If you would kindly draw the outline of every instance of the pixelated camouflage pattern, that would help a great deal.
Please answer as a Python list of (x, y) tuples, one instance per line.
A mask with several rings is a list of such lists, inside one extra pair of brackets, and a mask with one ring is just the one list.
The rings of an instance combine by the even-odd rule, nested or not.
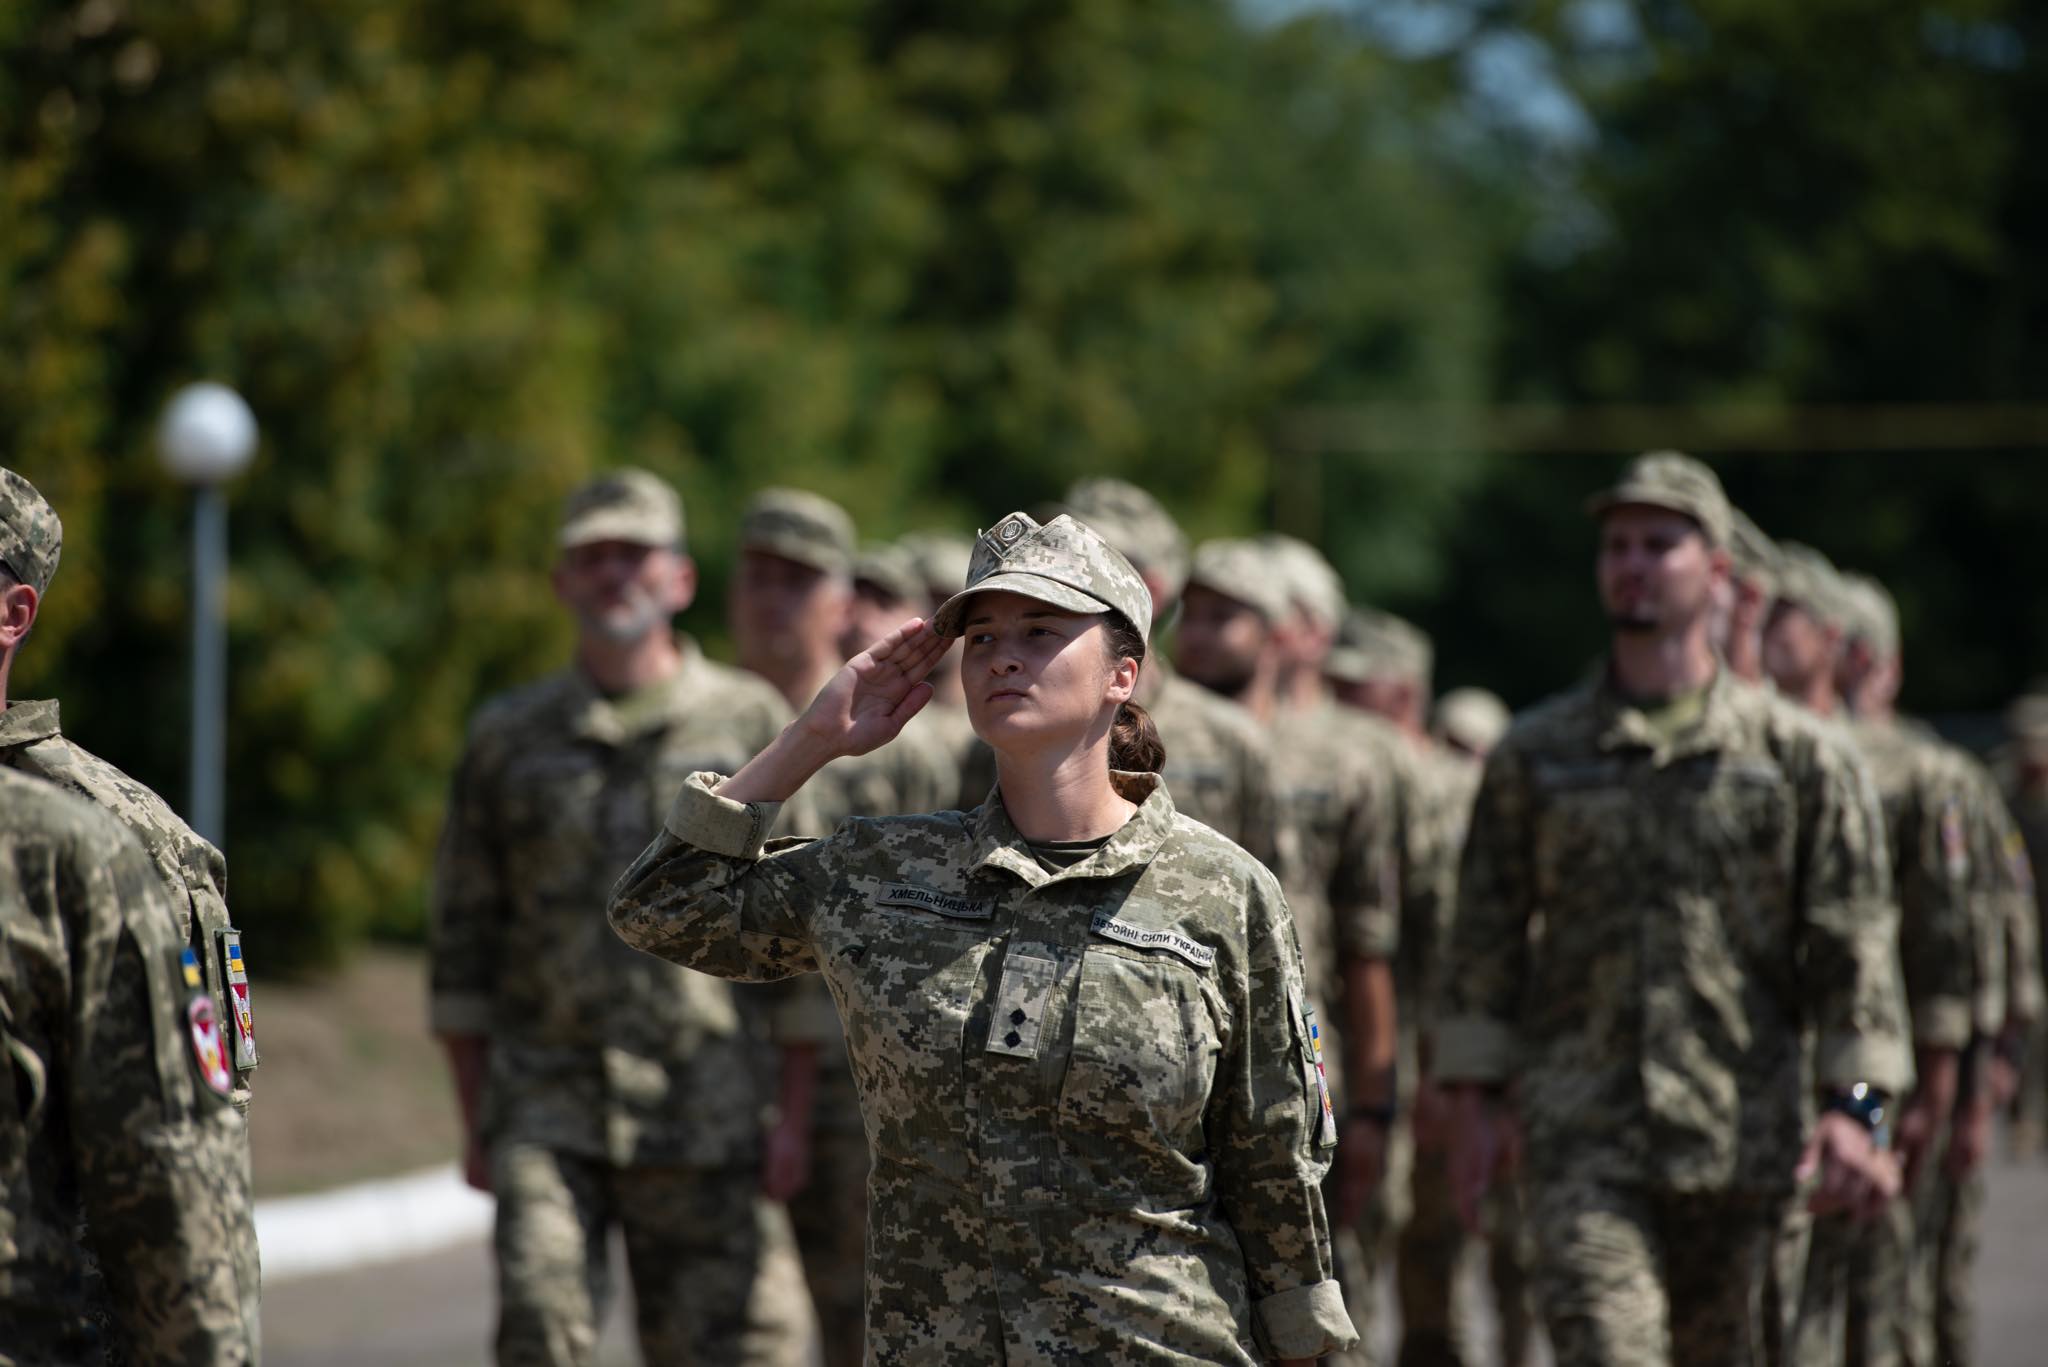
[(1523, 715), (1488, 761), (1472, 814), (1434, 1039), (1437, 1074), (1446, 1081), (1517, 1081), (1532, 1185), (1579, 1170), (1661, 1191), (1787, 1191), (1810, 1117), (1812, 1085), (1865, 1081), (1898, 1092), (1911, 1075), (1881, 810), (1856, 755), (1795, 707), (1723, 673), (1708, 688), (1697, 720), (1664, 735), (1608, 687), (1603, 674)]
[(56, 511), (24, 477), (10, 469), (0, 468), (0, 562), (4, 562), (21, 582), (35, 589), (39, 596), (45, 593), (61, 559), (62, 527)]
[(749, 1035), (729, 984), (633, 952), (611, 935), (598, 912), (610, 883), (659, 827), (663, 807), (685, 774), (703, 766), (735, 767), (775, 737), (788, 714), (778, 694), (755, 679), (706, 659), (686, 640), (682, 665), (670, 679), (624, 699), (606, 699), (577, 671), (562, 672), (483, 704), (456, 776), (436, 868), (431, 949), (431, 1020), (439, 1033), (484, 1035), (489, 1043), (483, 1126), (490, 1142), (526, 1141), (626, 1165), (730, 1166), (756, 1158), (764, 1090)]
[(931, 626), (942, 636), (961, 636), (969, 604), (979, 592), (1013, 591), (1070, 611), (1088, 613), (1114, 610), (1125, 617), (1142, 637), (1148, 637), (1152, 626), (1152, 596), (1135, 567), (1092, 527), (1063, 514), (1042, 525), (1026, 513), (1013, 511), (981, 535), (975, 546), (965, 587), (934, 612)]
[[(1899, 907), (1899, 953), (1915, 1041), (1930, 1047), (1961, 1050), (1985, 1021), (2002, 1017), (2003, 912), (1989, 904), (1973, 850), (1984, 841), (1971, 833), (1984, 818), (1981, 798), (1959, 757), (1908, 727), (1891, 722), (1852, 720), (1845, 729), (1873, 783), (1883, 810), (1895, 901)], [(1988, 962), (1995, 939), (1999, 964)]]
[[(108, 814), (50, 784), (0, 770), (0, 1049), (10, 1062), (11, 1082), (0, 1090), (0, 1361), (41, 1364), (95, 1362), (106, 1349), (134, 1362), (251, 1363), (257, 1354), (256, 1285), (244, 1283), (239, 1251), (255, 1248), (244, 1118), (201, 1078), (185, 1014), (192, 997), (179, 966), (185, 943), (156, 871), (139, 842)], [(109, 1304), (92, 1305), (86, 1279), (87, 1253), (97, 1261)], [(111, 1318), (114, 1343), (97, 1342), (94, 1320), (103, 1308)], [(82, 1207), (88, 1234), (77, 1238)]]
[(743, 806), (713, 796), (717, 774), (696, 775), (678, 796), (664, 831), (613, 889), (610, 921), (626, 941), (708, 972), (749, 980), (821, 971), (841, 1010), (875, 1165), (870, 1181), (867, 1311), (869, 1361), (912, 1364), (1066, 1359), (1102, 1363), (1253, 1363), (1266, 1356), (1312, 1356), (1350, 1344), (1353, 1336), (1333, 1282), (1316, 1134), (1319, 1103), (1300, 1003), (1300, 964), (1285, 903), (1271, 874), (1211, 830), (1179, 815), (1156, 776), (1118, 775), (1138, 813), (1098, 851), (1067, 870), (1048, 873), (1015, 830), (998, 798), (973, 812), (846, 822), (828, 841), (764, 843), (774, 804)]
[[(1347, 956), (1391, 960), (1401, 942), (1400, 785), (1405, 771), (1404, 740), (1384, 722), (1326, 700), (1311, 708), (1281, 708), (1269, 728), (1281, 847), (1281, 874), (1299, 934), (1312, 999), (1329, 1008), (1340, 999), (1340, 961)], [(1323, 1011), (1334, 1035), (1333, 1010)]]
[(498, 1204), (493, 1247), (498, 1267), (500, 1316), (495, 1345), (498, 1367), (593, 1367), (608, 1294), (608, 1231), (615, 1225), (624, 1237), (639, 1346), (646, 1362), (668, 1366), (755, 1364), (759, 1367), (802, 1367), (809, 1362), (810, 1327), (785, 1213), (759, 1194), (759, 1174), (754, 1168), (708, 1169), (663, 1165), (621, 1168), (543, 1145), (514, 1142), (498, 1146), (491, 1155), (492, 1188)]

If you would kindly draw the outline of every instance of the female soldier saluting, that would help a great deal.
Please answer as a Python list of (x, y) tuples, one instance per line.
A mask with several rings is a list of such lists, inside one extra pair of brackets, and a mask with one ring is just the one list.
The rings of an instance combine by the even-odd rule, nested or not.
[[(823, 972), (843, 1020), (871, 1148), (866, 1306), (870, 1363), (1247, 1363), (1315, 1357), (1355, 1342), (1332, 1271), (1320, 1182), (1332, 1143), (1291, 918), (1271, 875), (1233, 843), (1176, 812), (1156, 773), (1164, 752), (1132, 696), (1150, 623), (1150, 595), (1132, 566), (1088, 528), (1063, 515), (1044, 526), (1014, 513), (979, 541), (964, 591), (853, 659), (779, 737), (731, 778), (693, 774), (675, 800), (663, 832), (614, 888), (609, 919), (629, 943), (699, 970), (741, 980)], [(779, 803), (829, 760), (886, 744), (931, 695), (925, 678), (952, 637), (964, 634), (969, 717), (999, 758), (999, 790), (975, 811), (846, 821), (829, 840), (762, 842)]]

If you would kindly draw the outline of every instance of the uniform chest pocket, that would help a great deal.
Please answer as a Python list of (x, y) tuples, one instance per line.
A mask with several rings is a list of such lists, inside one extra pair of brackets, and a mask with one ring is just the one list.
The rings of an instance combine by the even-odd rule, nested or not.
[(1724, 763), (1682, 785), (1679, 802), (1695, 842), (1695, 867), (1687, 872), (1721, 909), (1728, 934), (1737, 945), (1776, 964), (1789, 941), (1796, 828), (1794, 801), (1781, 769), (1766, 761)]
[(1618, 852), (1627, 847), (1637, 797), (1628, 787), (1606, 784), (1562, 787), (1545, 793), (1535, 825), (1533, 850), (1537, 890), (1542, 903), (1553, 906), (1571, 900), (1572, 892), (1594, 876), (1611, 879), (1613, 869), (1626, 866), (1616, 861)]
[(1200, 985), (1202, 971), (1165, 953), (1130, 952), (1091, 946), (1084, 955), (1073, 1007), (1073, 1040), (1060, 1091), (1057, 1129), (1062, 1155), (1106, 1190), (1169, 1190), (1200, 1178), (1191, 1158), (1203, 1152), (1202, 1115), (1215, 1074), (1220, 1038)]

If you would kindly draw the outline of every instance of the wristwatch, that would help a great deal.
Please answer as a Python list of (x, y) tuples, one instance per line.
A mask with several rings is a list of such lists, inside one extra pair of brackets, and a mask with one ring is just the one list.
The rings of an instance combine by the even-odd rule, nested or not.
[(1891, 1101), (1886, 1093), (1864, 1082), (1858, 1082), (1844, 1089), (1831, 1092), (1823, 1104), (1823, 1111), (1843, 1114), (1859, 1122), (1870, 1135), (1874, 1145), (1881, 1149), (1889, 1146), (1888, 1115)]

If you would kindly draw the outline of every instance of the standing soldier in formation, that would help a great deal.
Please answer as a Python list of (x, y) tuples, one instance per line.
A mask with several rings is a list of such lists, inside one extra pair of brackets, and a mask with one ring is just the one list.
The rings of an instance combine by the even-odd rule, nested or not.
[[(861, 1361), (861, 1304), (869, 1151), (836, 1014), (821, 979), (798, 982), (777, 1012), (782, 1039), (810, 1041), (785, 1079), (775, 1161), (788, 1170), (790, 1211), (829, 1367)], [(755, 495), (742, 516), (739, 565), (730, 590), (730, 621), (741, 666), (765, 677), (794, 708), (806, 705), (848, 658), (841, 647), (854, 619), (855, 532), (851, 518), (837, 504), (805, 490), (770, 488)], [(935, 811), (951, 806), (958, 788), (958, 767), (942, 742), (923, 727), (910, 727), (895, 743), (871, 754), (843, 758), (824, 768), (805, 789), (810, 814), (791, 821), (793, 834), (827, 837), (849, 818)]]
[(1799, 1317), (1800, 1355), (1807, 1364), (1915, 1364), (1927, 1361), (1927, 1316), (1913, 1305), (1914, 1208), (1923, 1205), (1958, 1096), (1960, 1060), (1992, 1008), (1982, 997), (1995, 983), (1979, 966), (1988, 941), (1974, 892), (1969, 850), (1968, 797), (1952, 756), (1895, 723), (1874, 679), (1863, 689), (1864, 715), (1848, 716), (1838, 692), (1839, 663), (1854, 613), (1847, 582), (1817, 550), (1787, 542), (1778, 551), (1778, 591), (1763, 641), (1766, 667), (1782, 694), (1840, 731), (1870, 776), (1882, 808), (1897, 918), (1898, 951), (1913, 1035), (1916, 1080), (1910, 1096), (1893, 1117), (1895, 1142), (1909, 1198), (1892, 1204), (1873, 1228), (1842, 1215), (1815, 1223)]
[(1876, 1209), (1896, 1188), (1888, 1158), (1873, 1145), (1873, 1098), (1902, 1089), (1907, 1069), (1880, 818), (1854, 757), (1809, 718), (1721, 669), (1708, 633), (1717, 582), (1728, 574), (1729, 507), (1713, 473), (1686, 458), (1665, 454), (1639, 460), (1591, 506), (1601, 522), (1596, 581), (1613, 631), (1611, 656), (1599, 675), (1523, 715), (1488, 761), (1471, 821), (1435, 1039), (1437, 1076), (1454, 1094), (1454, 1181), (1468, 1226), (1512, 1146), (1521, 1150), (1549, 1334), (1560, 1365), (1756, 1364), (1765, 1350), (1761, 1290), (1797, 1182), (1817, 1173), (1820, 1207)]
[[(1943, 776), (1942, 859), (1947, 871), (1962, 865), (1967, 881), (1962, 890), (1978, 942), (1970, 1039), (1960, 1055), (1957, 1092), (1949, 1112), (1919, 1121), (1929, 1133), (1929, 1154), (1913, 1192), (1914, 1243), (1908, 1310), (1913, 1319), (1906, 1341), (1908, 1360), (1970, 1367), (1973, 1357), (1971, 1277), (1994, 1107), (1997, 1060), (2014, 1048), (2039, 1014), (2040, 990), (2030, 863), (2023, 842), (1988, 770), (1974, 756), (1897, 715), (1896, 700), (1903, 674), (1898, 611), (1890, 594), (1879, 582), (1864, 576), (1843, 576), (1844, 645), (1839, 673), (1843, 695), (1855, 715), (1856, 733), (1872, 763), (1891, 829), (1912, 818), (1894, 807), (1909, 805), (1891, 774), (1906, 767), (1908, 753)], [(1929, 869), (1909, 870), (1906, 850), (1894, 848), (1896, 878), (1903, 906), (1912, 888), (1936, 881)], [(1953, 856), (1959, 824), (1967, 855)], [(1911, 835), (1903, 829), (1894, 838), (1902, 843)], [(1915, 965), (1907, 964), (1909, 988)]]
[[(200, 968), (146, 851), (111, 815), (52, 784), (0, 770), (0, 1053), (11, 1076), (0, 1090), (0, 1360), (36, 1367), (61, 1367), (102, 1360), (237, 1367), (258, 1360), (252, 1289), (242, 1285), (237, 1253), (255, 1241), (248, 1191), (246, 1122), (233, 1103), (230, 1046)], [(94, 1304), (86, 1271), (88, 1253), (95, 1260), (108, 1304)], [(15, 599), (3, 619), (12, 628), (20, 619)]]
[[(246, 1118), (250, 1104), (249, 1079), (259, 1060), (240, 932), (231, 925), (225, 898), (225, 865), (219, 850), (191, 830), (154, 791), (62, 735), (57, 700), (12, 700), (8, 685), (18, 651), (30, 633), (59, 562), (63, 532), (58, 514), (27, 480), (12, 470), (0, 468), (0, 593), (5, 595), (0, 625), (0, 766), (47, 780), (103, 808), (139, 839), (155, 867), (181, 939), (191, 948), (228, 1051), (232, 1104)], [(244, 1240), (232, 1251), (248, 1324), (257, 1325), (260, 1288), (259, 1257), (252, 1226), (240, 1225), (231, 1231)], [(251, 1199), (252, 1177), (245, 1145), (230, 1176), (244, 1201)]]
[[(940, 736), (963, 778), (956, 806), (970, 810), (987, 796), (987, 786), (970, 792), (968, 780), (970, 754), (978, 743), (968, 718), (960, 673), (960, 652), (957, 646), (948, 649), (929, 678), (934, 687), (933, 701), (920, 714), (928, 727)], [(924, 595), (931, 604), (942, 603), (964, 584), (973, 543), (966, 537), (946, 532), (923, 531), (906, 534), (896, 543), (913, 560), (924, 583)]]
[[(1441, 953), (1455, 905), (1457, 868), (1480, 771), (1478, 761), (1437, 744), (1427, 729), (1434, 651), (1428, 636), (1412, 624), (1384, 611), (1357, 607), (1349, 613), (1325, 669), (1339, 700), (1387, 721), (1403, 742), (1406, 760), (1401, 795), (1401, 953), (1396, 972), (1401, 1033), (1400, 1093), (1411, 1123), (1395, 1130), (1395, 1149), (1412, 1155), (1389, 1163), (1390, 1176), (1411, 1170), (1405, 1220), (1397, 1226), (1395, 1277), (1402, 1329), (1399, 1361), (1406, 1367), (1463, 1362), (1470, 1354), (1452, 1310), (1452, 1283), (1467, 1241), (1450, 1191), (1446, 1121), (1439, 1092), (1429, 1077), (1429, 1016), (1440, 990)], [(1515, 1192), (1507, 1186), (1492, 1201), (1492, 1266), (1503, 1361), (1518, 1365), (1530, 1348), (1530, 1314), (1519, 1246)]]
[(1777, 547), (1745, 513), (1730, 507), (1730, 572), (1723, 589), (1718, 590), (1712, 631), (1717, 652), (1737, 678), (1759, 684), (1766, 678), (1762, 649), (1763, 633), (1776, 592)]
[(476, 715), (457, 775), (435, 874), (431, 1021), (450, 1053), (468, 1138), (468, 1175), (496, 1197), (500, 1364), (590, 1364), (606, 1289), (609, 1228), (624, 1230), (642, 1351), (650, 1363), (801, 1363), (810, 1332), (800, 1296), (756, 1294), (757, 1286), (799, 1283), (784, 1212), (763, 1196), (763, 1091), (757, 1045), (728, 984), (629, 950), (610, 934), (601, 912), (609, 886), (659, 824), (665, 800), (687, 772), (737, 763), (777, 734), (788, 713), (771, 688), (707, 660), (671, 623), (695, 595), (696, 569), (685, 553), (682, 507), (671, 487), (645, 471), (621, 470), (581, 486), (565, 504), (551, 582), (577, 628), (572, 667), (486, 702)]
[(1437, 701), (1433, 722), (1433, 732), (1446, 749), (1481, 764), (1507, 730), (1512, 717), (1506, 705), (1498, 696), (1487, 690), (1469, 686), (1452, 690)]
[[(1149, 712), (1167, 750), (1162, 775), (1180, 811), (1226, 835), (1270, 868), (1276, 868), (1278, 829), (1270, 759), (1260, 726), (1247, 710), (1176, 674), (1162, 654), (1155, 652), (1141, 678), (1137, 701)], [(1189, 571), (1189, 550), (1183, 533), (1167, 511), (1148, 493), (1123, 481), (1091, 478), (1076, 485), (1068, 492), (1067, 507), (1074, 517), (1092, 527), (1136, 567), (1152, 596), (1155, 635), (1178, 614)]]

